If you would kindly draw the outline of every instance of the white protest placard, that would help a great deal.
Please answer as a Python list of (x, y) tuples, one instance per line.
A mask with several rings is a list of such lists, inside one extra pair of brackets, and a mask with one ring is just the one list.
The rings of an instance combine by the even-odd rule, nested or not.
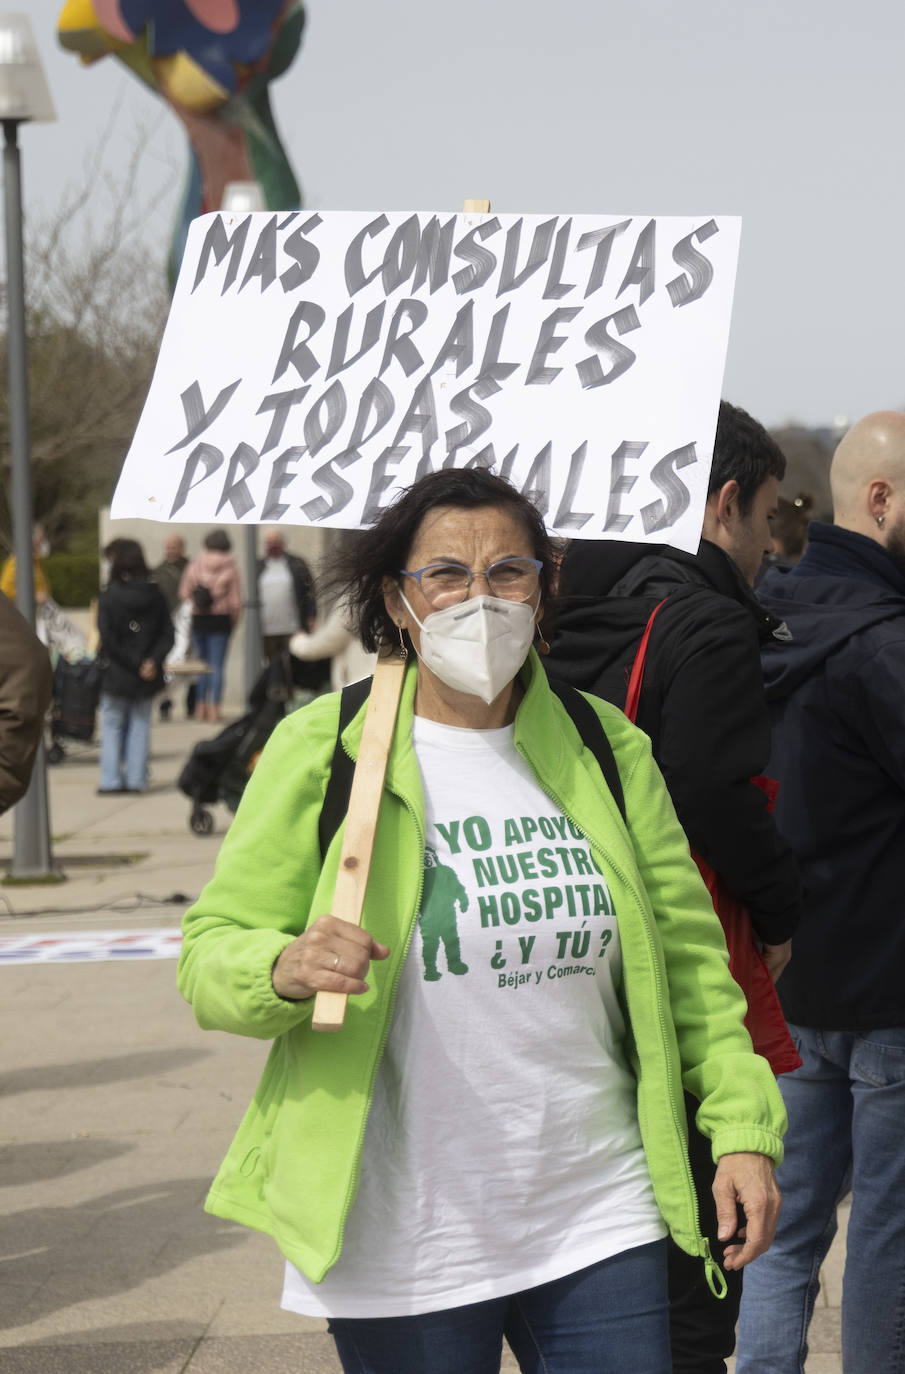
[(400, 489), (442, 466), (488, 465), (535, 498), (552, 534), (646, 540), (696, 550), (700, 536), (729, 328), (740, 232), (738, 218), (323, 212), (301, 212), (205, 215), (192, 224), (151, 388), (114, 496), (110, 515), (193, 523), (305, 524), (352, 528), (370, 524)]

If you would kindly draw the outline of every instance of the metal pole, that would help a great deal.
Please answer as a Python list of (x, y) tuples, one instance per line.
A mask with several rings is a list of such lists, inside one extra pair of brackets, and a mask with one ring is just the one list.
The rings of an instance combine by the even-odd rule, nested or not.
[(263, 644), (260, 619), (260, 606), (257, 577), (257, 562), (256, 525), (243, 526), (244, 536), (246, 583), (246, 594), (244, 608), (244, 666), (245, 670), (244, 685), (245, 703), (247, 707), (253, 685), (260, 674), (263, 662)]
[[(34, 627), (36, 610), (33, 553), (33, 511), (29, 422), (29, 410), (20, 156), (17, 142), (18, 120), (4, 120), (4, 197), (7, 271), (7, 330), (11, 472), (11, 508), (16, 575), (16, 602), (21, 613)], [(43, 741), (38, 750), (29, 788), (14, 810), (14, 847), (11, 877), (17, 880), (60, 877), (52, 861), (45, 757)]]

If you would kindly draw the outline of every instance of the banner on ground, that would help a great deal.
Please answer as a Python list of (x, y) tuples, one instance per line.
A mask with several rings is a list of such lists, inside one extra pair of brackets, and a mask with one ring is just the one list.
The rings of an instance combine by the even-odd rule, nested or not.
[(353, 528), (371, 524), (396, 493), (425, 473), (446, 466), (486, 465), (535, 497), (553, 534), (574, 537), (612, 537), (698, 548), (729, 327), (740, 231), (738, 218), (322, 212), (203, 215), (191, 229), (152, 385), (114, 496), (111, 517), (197, 523), (301, 524)]
[(182, 939), (181, 929), (177, 927), (140, 930), (61, 932), (49, 934), (31, 933), (0, 937), (0, 964), (96, 962), (100, 961), (173, 958), (179, 958)]

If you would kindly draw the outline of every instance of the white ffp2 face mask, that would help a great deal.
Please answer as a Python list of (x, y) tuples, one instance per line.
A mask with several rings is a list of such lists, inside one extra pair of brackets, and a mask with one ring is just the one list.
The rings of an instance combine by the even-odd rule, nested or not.
[(400, 587), (399, 595), (421, 631), (419, 656), (427, 667), (448, 686), (480, 698), (489, 705), (515, 677), (526, 658), (534, 636), (536, 608), (528, 604), (485, 595), (430, 613), (423, 622), (418, 619)]

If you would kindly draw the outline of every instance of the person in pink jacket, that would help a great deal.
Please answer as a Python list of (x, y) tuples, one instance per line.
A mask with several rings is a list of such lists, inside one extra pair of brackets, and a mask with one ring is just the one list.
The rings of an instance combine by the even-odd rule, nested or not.
[(205, 536), (202, 549), (185, 570), (179, 588), (180, 600), (190, 600), (193, 608), (192, 631), (195, 653), (213, 670), (199, 679), (197, 687), (195, 718), (202, 721), (217, 722), (221, 721), (220, 704), (223, 690), (224, 666), (230, 635), (241, 615), (242, 595), (237, 565), (232, 554), (229, 537), (223, 529), (215, 529)]

